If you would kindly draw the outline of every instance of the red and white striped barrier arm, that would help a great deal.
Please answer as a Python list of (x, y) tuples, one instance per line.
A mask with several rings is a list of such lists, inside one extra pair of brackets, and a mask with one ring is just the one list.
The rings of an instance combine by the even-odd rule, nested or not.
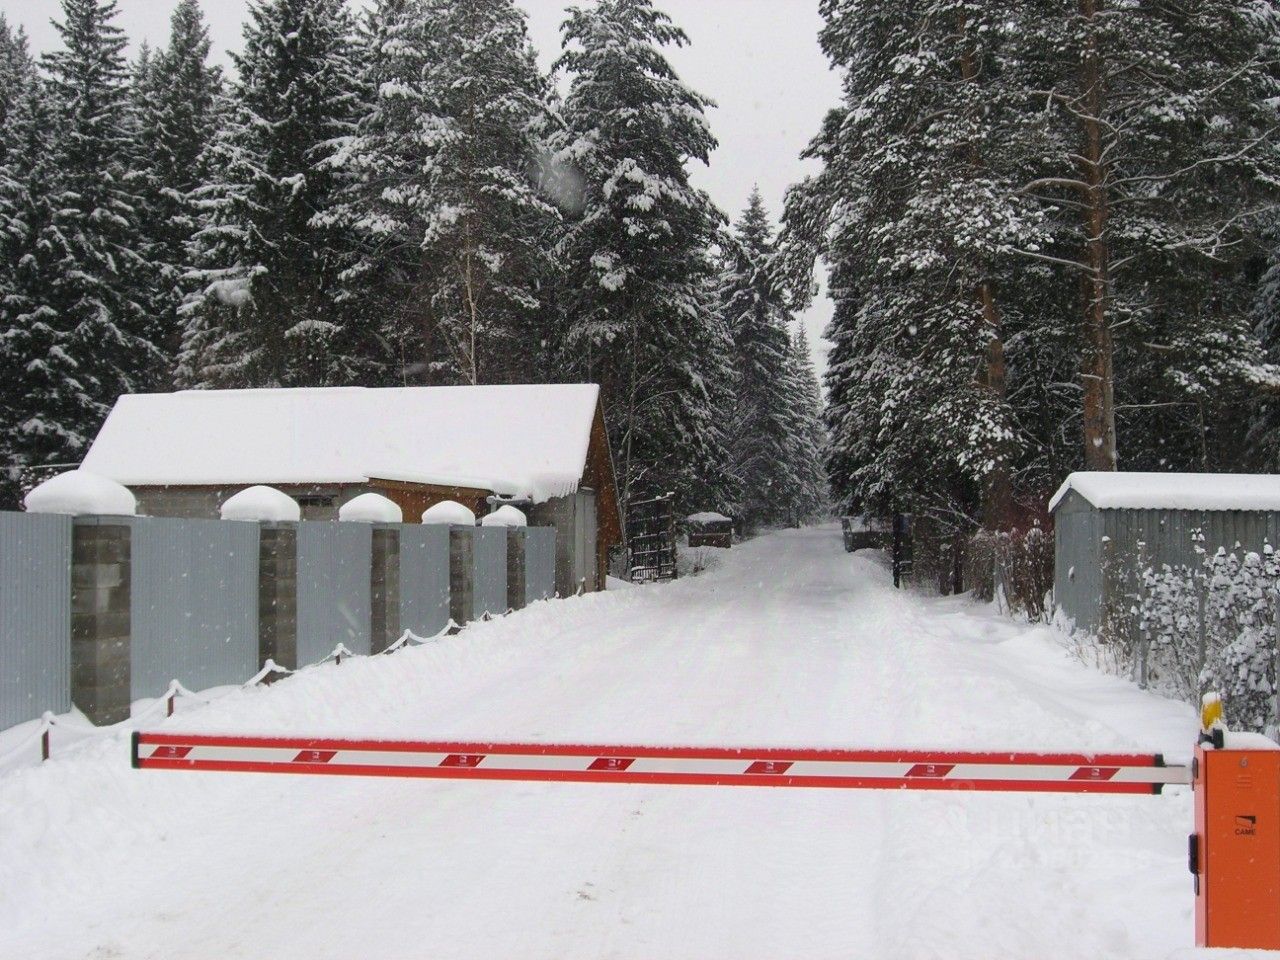
[(133, 767), (148, 769), (492, 780), (685, 785), (1060, 792), (1128, 794), (1158, 794), (1165, 784), (1189, 784), (1188, 768), (1166, 765), (1158, 754), (1045, 754), (1014, 752), (861, 751), (433, 742), (237, 736), (134, 732), (132, 752)]

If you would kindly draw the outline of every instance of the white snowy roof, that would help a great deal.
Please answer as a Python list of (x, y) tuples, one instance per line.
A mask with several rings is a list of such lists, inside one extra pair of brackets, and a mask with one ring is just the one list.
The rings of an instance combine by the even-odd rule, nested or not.
[(717, 512), (711, 511), (705, 511), (692, 514), (686, 518), (687, 522), (697, 525), (715, 523), (732, 522), (729, 518)]
[(584, 472), (598, 393), (596, 384), (385, 388), (328, 388), (198, 391), (120, 396), (85, 458), (83, 467), (130, 486), (242, 484), (360, 483), (372, 478), (477, 488), (540, 502), (575, 492)]
[(1095, 507), (1102, 509), (1157, 509), (1223, 511), (1233, 510), (1260, 511), (1280, 511), (1280, 475), (1186, 473), (1099, 472), (1077, 472), (1069, 475), (1050, 502), (1049, 510), (1054, 511), (1070, 489), (1074, 490)]

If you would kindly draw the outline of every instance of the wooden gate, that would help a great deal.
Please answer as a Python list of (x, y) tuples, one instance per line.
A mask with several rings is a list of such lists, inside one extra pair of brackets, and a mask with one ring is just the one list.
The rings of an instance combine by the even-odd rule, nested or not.
[(627, 514), (629, 567), (630, 580), (635, 583), (642, 583), (673, 580), (677, 577), (676, 560), (675, 493), (669, 493), (664, 496), (629, 504)]

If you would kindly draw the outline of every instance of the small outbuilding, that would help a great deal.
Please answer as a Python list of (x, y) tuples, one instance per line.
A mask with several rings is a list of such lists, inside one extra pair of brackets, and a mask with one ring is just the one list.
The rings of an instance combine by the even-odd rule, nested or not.
[(733, 520), (717, 512), (705, 511), (689, 515), (686, 519), (688, 534), (688, 543), (690, 548), (707, 546), (721, 548), (731, 548), (733, 539)]
[(621, 542), (623, 529), (598, 385), (553, 384), (384, 388), (321, 388), (197, 391), (120, 396), (84, 459), (83, 467), (128, 487), (137, 498), (140, 514), (215, 518), (226, 501), (248, 487), (268, 485), (296, 500), (303, 520), (336, 520), (343, 505), (372, 493), (388, 499), (412, 523), (435, 504), (453, 500), (480, 518), (506, 504), (520, 507), (531, 525), (556, 528), (557, 590), (563, 594), (604, 588), (610, 549)]
[(1220, 547), (1261, 552), (1268, 543), (1280, 548), (1280, 475), (1094, 472), (1071, 473), (1050, 502), (1055, 534), (1055, 606), (1081, 630), (1097, 630), (1114, 591), (1128, 589), (1127, 583), (1141, 567), (1194, 566), (1198, 561), (1196, 536), (1204, 537), (1199, 545), (1212, 554)]

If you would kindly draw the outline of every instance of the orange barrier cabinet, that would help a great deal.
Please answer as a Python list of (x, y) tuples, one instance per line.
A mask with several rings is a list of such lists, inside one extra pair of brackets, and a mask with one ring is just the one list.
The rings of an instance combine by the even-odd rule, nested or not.
[(1190, 868), (1195, 877), (1196, 909), (1196, 944), (1202, 947), (1280, 949), (1280, 747), (1261, 735), (1215, 732), (1214, 741), (1197, 746), (1192, 772), (1195, 801), (1195, 832), (1190, 839)]

